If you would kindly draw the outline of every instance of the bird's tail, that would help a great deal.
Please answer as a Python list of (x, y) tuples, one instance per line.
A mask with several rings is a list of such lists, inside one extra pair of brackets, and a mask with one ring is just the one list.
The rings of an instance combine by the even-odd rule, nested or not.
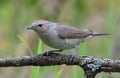
[(100, 36), (107, 35), (111, 35), (109, 33), (101, 32), (94, 32), (93, 31), (92, 36)]

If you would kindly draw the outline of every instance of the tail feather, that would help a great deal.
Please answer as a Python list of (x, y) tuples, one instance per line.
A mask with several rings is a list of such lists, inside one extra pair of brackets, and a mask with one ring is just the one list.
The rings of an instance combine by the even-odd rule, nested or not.
[(92, 36), (100, 36), (107, 35), (111, 35), (109, 33), (101, 32), (94, 32), (93, 31)]

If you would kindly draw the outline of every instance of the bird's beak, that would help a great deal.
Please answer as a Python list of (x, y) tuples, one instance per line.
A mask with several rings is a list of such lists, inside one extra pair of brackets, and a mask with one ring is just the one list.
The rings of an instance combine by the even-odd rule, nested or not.
[(33, 29), (35, 27), (33, 26), (27, 26), (26, 30), (27, 29)]

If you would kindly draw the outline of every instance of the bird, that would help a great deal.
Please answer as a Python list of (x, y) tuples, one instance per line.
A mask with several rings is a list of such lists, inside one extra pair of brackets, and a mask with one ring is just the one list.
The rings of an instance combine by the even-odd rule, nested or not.
[(91, 38), (95, 36), (98, 36), (109, 35), (109, 33), (103, 32), (97, 32), (90, 30), (86, 29), (82, 29), (76, 28), (72, 26), (67, 25), (59, 23), (47, 21), (45, 20), (37, 20), (35, 21), (31, 24), (31, 25), (27, 27), (27, 29), (34, 30), (38, 35), (43, 42), (44, 43), (49, 46), (56, 49), (56, 50), (49, 51), (46, 53), (49, 53), (60, 52), (64, 50), (71, 49), (75, 48), (75, 50), (72, 54), (71, 56), (74, 57), (78, 51), (81, 43), (85, 42), (85, 40)]

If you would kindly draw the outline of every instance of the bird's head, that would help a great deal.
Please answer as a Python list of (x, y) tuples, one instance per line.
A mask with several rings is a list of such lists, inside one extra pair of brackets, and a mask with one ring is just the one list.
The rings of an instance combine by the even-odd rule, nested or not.
[(44, 20), (36, 20), (38, 21), (34, 21), (31, 25), (26, 28), (29, 29), (33, 30), (37, 32), (43, 32), (47, 30), (49, 26), (48, 27), (49, 22)]

